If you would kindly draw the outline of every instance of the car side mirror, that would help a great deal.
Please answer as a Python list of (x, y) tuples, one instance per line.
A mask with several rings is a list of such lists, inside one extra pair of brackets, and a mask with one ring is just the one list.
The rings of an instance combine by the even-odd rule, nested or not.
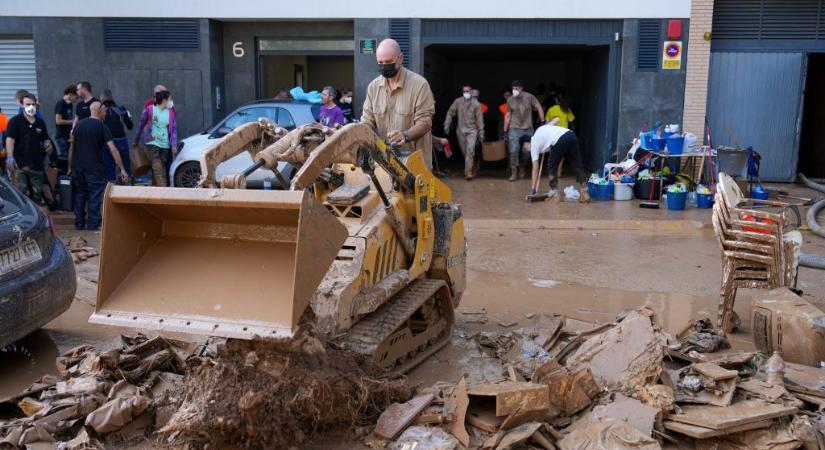
[(231, 128), (225, 126), (221, 126), (209, 137), (212, 138), (220, 138), (232, 132)]

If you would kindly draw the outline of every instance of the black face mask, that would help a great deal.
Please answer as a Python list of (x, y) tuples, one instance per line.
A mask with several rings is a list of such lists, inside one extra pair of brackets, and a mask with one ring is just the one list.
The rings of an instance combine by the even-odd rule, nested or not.
[(396, 67), (396, 63), (386, 63), (384, 64), (379, 64), (379, 71), (380, 75), (386, 78), (391, 78), (395, 76), (398, 72), (398, 68)]

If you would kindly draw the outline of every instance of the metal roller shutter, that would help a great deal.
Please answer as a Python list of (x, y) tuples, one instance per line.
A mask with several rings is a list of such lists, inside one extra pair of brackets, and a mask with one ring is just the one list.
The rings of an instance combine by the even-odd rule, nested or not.
[(17, 114), (18, 107), (14, 97), (17, 90), (25, 89), (37, 96), (37, 86), (34, 43), (32, 39), (0, 39), (0, 106), (7, 117)]

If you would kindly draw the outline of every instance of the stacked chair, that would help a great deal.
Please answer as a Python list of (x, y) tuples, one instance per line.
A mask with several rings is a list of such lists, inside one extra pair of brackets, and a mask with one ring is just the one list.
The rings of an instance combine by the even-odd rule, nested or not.
[(738, 288), (752, 288), (771, 289), (779, 287), (795, 288), (799, 254), (802, 242), (802, 234), (797, 230), (788, 230), (790, 223), (790, 205), (782, 202), (754, 199), (745, 197), (733, 178), (724, 173), (720, 173), (713, 209), (712, 221), (716, 238), (722, 252), (723, 269), (717, 327), (726, 333), (732, 330), (734, 313), (733, 308)]

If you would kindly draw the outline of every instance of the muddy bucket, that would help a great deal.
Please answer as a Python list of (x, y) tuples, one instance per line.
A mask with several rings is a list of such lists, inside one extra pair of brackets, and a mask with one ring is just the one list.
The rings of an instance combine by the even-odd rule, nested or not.
[(346, 228), (306, 191), (267, 191), (192, 189), (120, 186), (110, 184), (105, 195), (100, 270), (96, 309), (89, 322), (120, 326), (249, 339), (256, 337), (290, 337), (316, 289), (347, 236)]

